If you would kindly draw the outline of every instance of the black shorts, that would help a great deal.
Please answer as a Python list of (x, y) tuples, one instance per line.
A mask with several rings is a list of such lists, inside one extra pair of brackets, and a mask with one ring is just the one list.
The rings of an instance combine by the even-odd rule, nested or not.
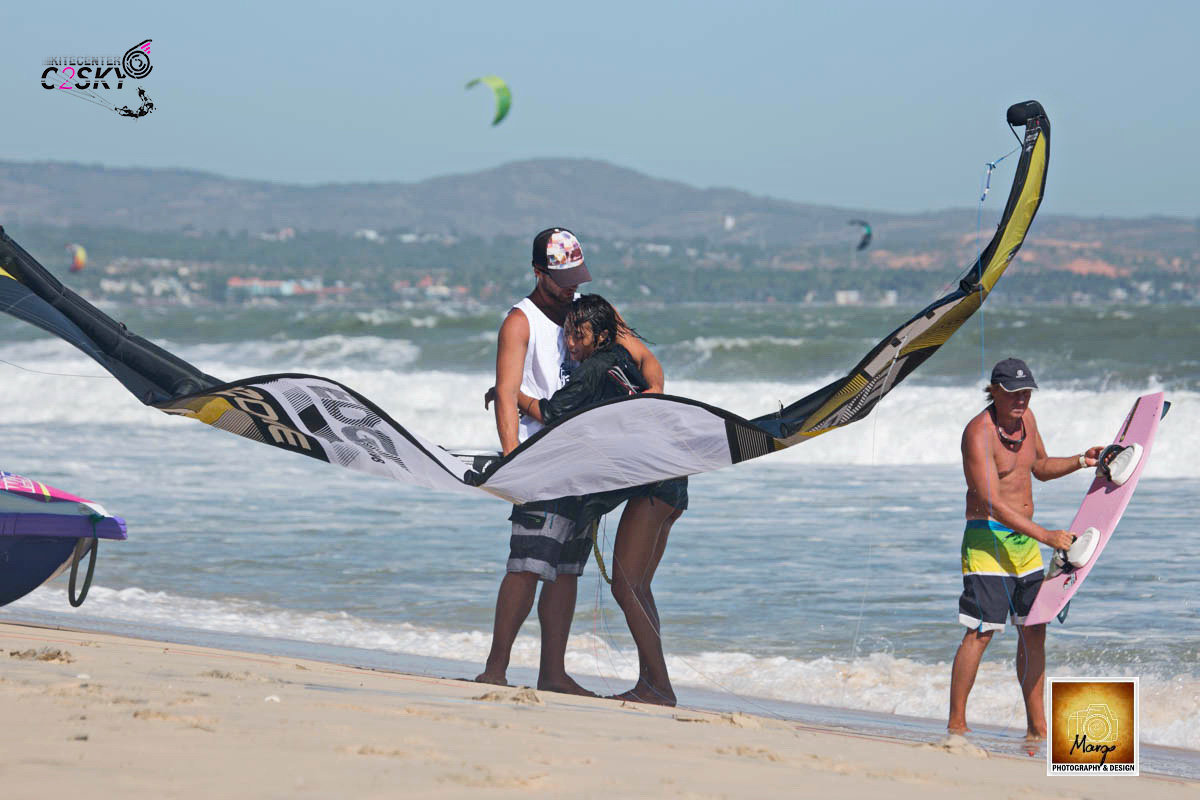
[(689, 501), (687, 476), (643, 485), (587, 495), (582, 498), (581, 524), (587, 526), (597, 521), (603, 516), (628, 500), (641, 497), (650, 497), (652, 502), (663, 502), (679, 511), (687, 510)]
[(1015, 625), (1023, 625), (1043, 582), (1043, 574), (1040, 572), (1020, 577), (993, 575), (967, 575), (963, 577), (964, 590), (959, 599), (959, 620), (961, 624), (980, 632), (1003, 630), (1007, 619), (1011, 618)]

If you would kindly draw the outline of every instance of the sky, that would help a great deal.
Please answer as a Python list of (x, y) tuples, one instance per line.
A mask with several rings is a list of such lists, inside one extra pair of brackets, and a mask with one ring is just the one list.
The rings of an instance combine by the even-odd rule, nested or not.
[[(1039, 99), (1052, 122), (1052, 152), (1044, 213), (1096, 216), (1200, 216), (1196, 190), (1200, 177), (1200, 75), (1194, 49), (1200, 2), (1057, 2), (1033, 4), (972, 2), (623, 2), (355, 2), (54, 3), (52, 12), (10, 2), (0, 11), (0, 94), (6, 102), (0, 160), (56, 160), (124, 167), (177, 167), (285, 183), (414, 181), (541, 157), (593, 158), (698, 187), (728, 187), (791, 201), (899, 212), (975, 206), (984, 166), (1016, 145), (1003, 116), (1012, 102)], [(149, 37), (153, 71), (141, 82), (157, 109), (136, 121), (39, 86), (48, 56), (119, 55)], [(504, 123), (492, 128), (493, 102), (486, 87), (463, 89), (468, 79), (499, 74), (512, 86), (513, 108)], [(135, 108), (135, 83), (105, 95)]]

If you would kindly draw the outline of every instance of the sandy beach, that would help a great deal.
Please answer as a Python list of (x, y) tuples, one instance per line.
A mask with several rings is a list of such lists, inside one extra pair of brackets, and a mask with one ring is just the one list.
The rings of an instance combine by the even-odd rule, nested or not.
[(823, 730), (754, 715), (663, 708), (371, 670), (326, 663), (126, 638), (105, 634), (0, 623), (0, 710), (5, 724), (0, 765), (5, 797), (61, 796), (210, 798), (215, 797), (597, 797), (604, 796), (709, 797), (788, 796), (925, 798), (996, 797), (1126, 797), (1133, 779), (1142, 798), (1199, 797), (1200, 783), (1150, 776), (1131, 779), (1048, 778), (1043, 759), (990, 754), (964, 741), (919, 745)]

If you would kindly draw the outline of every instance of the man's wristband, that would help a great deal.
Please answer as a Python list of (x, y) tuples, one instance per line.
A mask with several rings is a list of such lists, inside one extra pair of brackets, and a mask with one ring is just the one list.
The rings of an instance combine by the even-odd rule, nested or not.
[(1085, 468), (1088, 466), (1085, 454), (1080, 454), (1078, 458), (1079, 468)]

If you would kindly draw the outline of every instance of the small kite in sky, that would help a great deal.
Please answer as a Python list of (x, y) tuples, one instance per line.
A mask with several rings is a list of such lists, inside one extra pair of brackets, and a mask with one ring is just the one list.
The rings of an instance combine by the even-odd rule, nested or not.
[(872, 239), (872, 230), (870, 225), (867, 221), (859, 219), (848, 220), (848, 225), (858, 225), (863, 227), (863, 234), (859, 242), (856, 247), (857, 251), (865, 250), (869, 245)]
[(87, 263), (87, 256), (86, 251), (81, 244), (69, 244), (66, 249), (71, 253), (71, 261), (70, 272), (78, 272), (83, 270)]
[(512, 99), (511, 92), (506, 82), (498, 76), (489, 75), (472, 80), (466, 84), (465, 88), (470, 89), (478, 84), (482, 83), (492, 88), (496, 102), (496, 112), (492, 122), (493, 126), (498, 125), (506, 116), (510, 108)]

